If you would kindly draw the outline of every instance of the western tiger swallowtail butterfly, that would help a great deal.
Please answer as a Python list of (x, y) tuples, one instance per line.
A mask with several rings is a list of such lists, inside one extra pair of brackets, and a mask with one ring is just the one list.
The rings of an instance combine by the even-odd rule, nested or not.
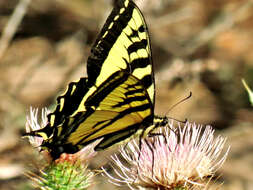
[(57, 105), (55, 111), (48, 115), (48, 123), (44, 128), (25, 134), (32, 136), (40, 136), (44, 139), (41, 147), (48, 150), (52, 157), (56, 159), (60, 157), (61, 153), (75, 153), (88, 144), (98, 139), (103, 139), (96, 145), (95, 150), (101, 150), (130, 137), (139, 132), (142, 136), (158, 125), (165, 125), (167, 122), (167, 117), (162, 117), (154, 116), (155, 87), (153, 69), (150, 41), (146, 23), (141, 12), (132, 0), (117, 0), (113, 9), (101, 31), (91, 50), (91, 54), (88, 58), (87, 63), (87, 73), (88, 77), (79, 79), (79, 81), (70, 83), (65, 93), (57, 98)]

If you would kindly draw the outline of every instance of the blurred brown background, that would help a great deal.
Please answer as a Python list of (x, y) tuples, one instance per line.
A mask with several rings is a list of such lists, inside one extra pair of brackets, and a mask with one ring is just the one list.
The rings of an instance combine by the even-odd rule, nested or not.
[[(253, 85), (253, 2), (249, 0), (140, 0), (136, 2), (142, 11), (148, 24), (151, 38), (156, 78), (156, 113), (182, 120), (186, 118), (192, 122), (204, 124), (210, 124), (217, 129), (216, 133), (226, 136), (231, 149), (227, 161), (218, 173), (218, 183), (224, 183), (220, 189), (231, 190), (253, 190), (253, 113), (245, 90), (241, 82), (241, 78), (245, 78), (249, 85)], [(24, 131), (25, 120), (30, 106), (41, 108), (55, 104), (55, 99), (65, 88), (70, 81), (86, 75), (86, 62), (91, 45), (112, 8), (111, 0), (37, 0), (20, 0), (0, 0), (0, 29), (1, 33), (0, 58), (0, 190), (31, 189), (28, 180), (23, 174), (27, 169), (31, 170), (33, 164), (39, 160), (37, 152), (20, 136)], [(14, 31), (15, 32), (9, 43), (5, 41), (4, 30), (19, 3), (29, 5), (20, 24)], [(98, 168), (109, 160), (110, 151), (99, 153), (104, 160), (97, 158), (92, 161), (91, 168)], [(103, 178), (96, 176), (101, 179), (90, 189), (118, 189)], [(190, 91), (194, 93), (192, 97), (169, 111), (172, 106), (189, 95)], [(1, 47), (4, 43), (9, 45), (5, 48)]]

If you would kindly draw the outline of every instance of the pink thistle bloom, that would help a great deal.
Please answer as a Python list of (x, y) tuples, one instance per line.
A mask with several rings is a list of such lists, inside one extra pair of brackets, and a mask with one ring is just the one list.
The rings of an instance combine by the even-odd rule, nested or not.
[[(124, 162), (116, 155), (112, 157), (114, 163), (112, 166), (116, 175), (115, 177), (105, 171), (105, 175), (107, 175), (112, 183), (119, 185), (126, 184), (132, 189), (174, 189), (178, 188), (187, 189), (206, 189), (207, 183), (203, 183), (206, 176), (213, 176), (215, 172), (219, 169), (226, 159), (229, 149), (222, 155), (222, 150), (227, 140), (219, 135), (216, 139), (214, 136), (214, 130), (211, 126), (207, 126), (204, 128), (200, 125), (187, 123), (182, 127), (179, 123), (177, 128), (170, 121), (168, 128), (161, 128), (159, 132), (162, 135), (156, 135), (153, 137), (148, 137), (142, 141), (141, 147), (134, 141), (130, 142), (126, 147), (122, 147), (120, 154), (124, 158)], [(126, 165), (126, 161), (131, 165)]]
[[(39, 171), (40, 175), (32, 172), (27, 172), (26, 174), (34, 183), (34, 185), (40, 189), (86, 189), (93, 184), (93, 180), (94, 172), (88, 169), (88, 161), (95, 156), (96, 152), (95, 153), (94, 148), (98, 142), (94, 142), (86, 146), (78, 152), (74, 154), (69, 154), (65, 153), (61, 154), (59, 158), (52, 163), (52, 157), (50, 156), (50, 152), (46, 151), (42, 151), (43, 158), (51, 164)], [(38, 120), (38, 109), (34, 109), (30, 108), (30, 115), (27, 117), (26, 128), (27, 133), (34, 130), (38, 130), (44, 128), (48, 124), (47, 115), (48, 113), (47, 109), (42, 109), (42, 115)], [(40, 150), (44, 149), (48, 150), (43, 146), (43, 137), (30, 136), (28, 137), (31, 144)], [(37, 121), (41, 119), (41, 123)]]

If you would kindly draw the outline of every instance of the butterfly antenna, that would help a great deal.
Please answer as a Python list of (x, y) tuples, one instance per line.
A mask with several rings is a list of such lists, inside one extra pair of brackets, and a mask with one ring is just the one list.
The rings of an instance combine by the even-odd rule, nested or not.
[(190, 91), (189, 95), (175, 104), (167, 111), (165, 115), (166, 115), (173, 109), (180, 104), (188, 99), (192, 96), (192, 92)]
[(180, 123), (184, 123), (184, 124), (188, 122), (188, 119), (186, 117), (185, 120), (181, 120), (167, 116), (165, 116), (169, 119), (171, 119)]
[[(189, 94), (189, 95), (175, 104), (167, 111), (165, 115), (168, 115), (169, 112), (177, 106), (183, 102), (189, 99), (190, 97), (191, 99), (192, 94), (191, 90)], [(181, 123), (185, 123), (189, 120), (185, 119), (184, 121), (173, 118), (166, 116), (168, 119), (172, 119)]]

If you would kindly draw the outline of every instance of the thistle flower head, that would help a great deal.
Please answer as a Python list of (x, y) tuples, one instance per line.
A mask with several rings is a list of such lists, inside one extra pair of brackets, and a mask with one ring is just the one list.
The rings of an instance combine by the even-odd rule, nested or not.
[(83, 164), (80, 162), (73, 163), (66, 161), (65, 162), (55, 163), (52, 164), (42, 170), (39, 171), (39, 175), (35, 173), (31, 172), (27, 172), (26, 174), (32, 181), (34, 186), (37, 187), (42, 190), (69, 189), (67, 190), (86, 189), (93, 184), (93, 178), (95, 174), (95, 173), (88, 169), (87, 164)]
[(187, 123), (183, 126), (174, 127), (173, 123), (171, 122), (168, 127), (170, 128), (160, 129), (159, 134), (151, 138), (147, 138), (141, 141), (141, 147), (134, 141), (130, 142), (126, 147), (122, 148), (120, 154), (130, 165), (130, 167), (125, 164), (125, 162), (121, 161), (120, 157), (115, 155), (112, 158), (114, 162), (112, 166), (117, 176), (113, 176), (105, 171), (105, 175), (109, 177), (110, 181), (118, 185), (126, 184), (133, 189), (179, 189), (177, 188), (184, 189), (202, 189), (206, 186), (203, 182), (205, 177), (213, 175), (217, 169), (221, 167), (226, 158), (228, 151), (228, 149), (224, 155), (221, 155), (226, 139), (220, 136), (216, 138), (214, 136), (214, 130), (209, 126), (203, 127), (199, 125)]
[[(94, 142), (87, 146), (86, 146), (78, 152), (74, 154), (69, 154), (65, 153), (61, 154), (60, 158), (52, 162), (51, 162), (48, 152), (47, 154), (43, 154), (47, 161), (50, 161), (49, 165), (39, 172), (40, 176), (32, 172), (27, 172), (26, 175), (33, 181), (35, 186), (39, 188), (44, 190), (61, 189), (70, 189), (68, 190), (77, 189), (87, 189), (91, 185), (93, 180), (94, 172), (88, 169), (88, 160), (92, 158), (96, 154), (94, 148), (98, 142)], [(47, 124), (48, 120), (47, 119), (48, 109), (42, 109), (42, 113), (41, 118), (38, 118), (38, 109), (32, 109), (31, 107), (29, 116), (27, 117), (26, 128), (26, 132), (28, 133), (31, 131), (38, 130), (44, 128)], [(33, 136), (29, 136), (29, 142), (35, 147), (41, 150), (41, 146), (43, 141), (42, 137)], [(41, 120), (41, 122), (38, 121)]]

